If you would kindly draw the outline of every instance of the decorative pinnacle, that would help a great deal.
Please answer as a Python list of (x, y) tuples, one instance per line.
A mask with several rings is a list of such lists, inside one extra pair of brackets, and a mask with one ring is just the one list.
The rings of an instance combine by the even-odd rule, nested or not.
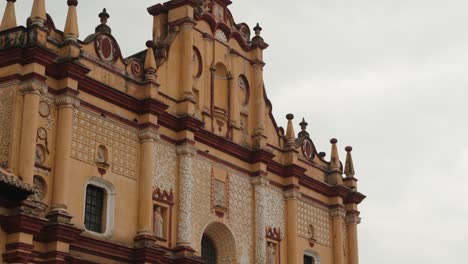
[(145, 43), (145, 44), (147, 48), (154, 48), (155, 44), (153, 41), (149, 40)]
[(341, 164), (339, 158), (338, 152), (337, 145), (336, 145), (338, 141), (336, 138), (332, 138), (330, 141), (330, 142), (332, 145), (331, 153), (331, 157), (330, 166), (332, 170), (340, 170)]
[(262, 30), (262, 26), (261, 28), (258, 22), (254, 28), (254, 31), (256, 36), (260, 36)]
[(355, 173), (354, 168), (354, 166), (351, 153), (352, 152), (352, 148), (351, 146), (347, 146), (345, 149), (347, 153), (346, 161), (345, 166), (344, 172), (347, 177), (350, 178), (354, 178)]
[(5, 9), (3, 18), (1, 23), (0, 30), (1, 31), (17, 27), (16, 17), (16, 13), (14, 3), (15, 5), (16, 0), (7, 0), (7, 5)]
[(305, 131), (308, 125), (308, 124), (305, 120), (305, 119), (304, 117), (299, 125), (300, 125), (302, 131)]
[(67, 0), (67, 5), (70, 6), (75, 6), (75, 8), (78, 4), (78, 0)]
[(111, 16), (107, 13), (106, 8), (103, 8), (103, 11), (98, 15), (101, 20), (100, 19), (101, 23), (102, 24), (107, 24), (107, 21), (110, 17)]
[(286, 147), (290, 149), (294, 149), (295, 147), (295, 137), (294, 128), (292, 120), (294, 119), (294, 115), (290, 113), (286, 115), (286, 119), (288, 120), (286, 134)]

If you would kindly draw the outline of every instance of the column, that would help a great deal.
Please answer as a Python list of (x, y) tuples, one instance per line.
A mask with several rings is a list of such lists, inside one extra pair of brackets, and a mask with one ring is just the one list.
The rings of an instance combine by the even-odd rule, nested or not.
[(72, 141), (72, 136), (74, 112), (79, 105), (79, 100), (77, 97), (78, 92), (74, 90), (69, 90), (56, 97), (55, 102), (58, 108), (57, 129), (55, 149), (55, 155), (52, 200), (52, 211), (60, 211), (67, 212), (67, 205), (69, 201), (69, 193), (68, 189), (70, 185), (70, 168)]
[(358, 252), (358, 247), (357, 226), (361, 220), (359, 216), (359, 212), (348, 212), (346, 219), (347, 228), (348, 242), (349, 259), (348, 263), (351, 264), (357, 264), (359, 263)]
[(267, 211), (266, 202), (268, 178), (262, 176), (258, 176), (251, 181), (254, 186), (255, 208), (255, 264), (266, 264), (266, 217)]
[(297, 253), (298, 228), (297, 218), (298, 212), (298, 200), (300, 197), (300, 193), (297, 189), (293, 189), (285, 192), (286, 202), (287, 224), (286, 228), (287, 236), (287, 263), (299, 263)]
[(139, 135), (141, 145), (140, 152), (141, 153), (140, 164), (139, 190), (138, 217), (138, 236), (152, 236), (153, 199), (153, 173), (155, 169), (154, 150), (155, 152), (155, 143), (159, 136), (156, 130), (151, 127), (147, 127), (140, 130)]
[(253, 65), (254, 73), (254, 86), (255, 100), (256, 112), (255, 110), (256, 116), (256, 121), (255, 134), (263, 134), (265, 127), (265, 111), (266, 109), (263, 85), (264, 87), (263, 76), (263, 68), (264, 64), (259, 62)]
[(41, 94), (47, 92), (47, 86), (45, 82), (35, 79), (31, 79), (23, 82), (20, 89), (24, 95), (23, 100), (22, 118), (21, 137), (19, 160), (19, 176), (22, 177), (23, 181), (28, 184), (33, 184), (33, 180), (35, 160), (35, 154), (38, 123), (38, 111)]
[(193, 85), (192, 60), (193, 58), (193, 26), (192, 22), (185, 22), (181, 27), (182, 46), (181, 57), (181, 83), (183, 94), (183, 99), (189, 99), (194, 100), (193, 89), (192, 91)]
[(334, 260), (334, 264), (344, 264), (344, 239), (343, 228), (346, 211), (343, 208), (339, 207), (334, 209), (331, 212), (332, 221), (333, 225), (333, 244)]
[(239, 86), (239, 80), (237, 75), (236, 74), (229, 79), (230, 97), (230, 125), (235, 127), (238, 128), (239, 124), (240, 115), (240, 111), (239, 92), (240, 87)]
[(177, 153), (179, 157), (179, 184), (178, 219), (177, 246), (190, 246), (191, 240), (191, 201), (193, 184), (192, 165), (192, 160), (195, 153), (195, 149), (191, 144), (186, 143), (177, 147)]

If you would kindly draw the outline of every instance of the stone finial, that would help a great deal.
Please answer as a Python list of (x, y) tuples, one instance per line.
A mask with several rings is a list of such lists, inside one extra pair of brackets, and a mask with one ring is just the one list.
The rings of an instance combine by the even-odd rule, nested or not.
[(111, 34), (111, 29), (107, 24), (108, 20), (110, 17), (110, 16), (107, 12), (106, 8), (103, 8), (103, 10), (98, 16), (100, 19), (100, 23), (102, 23), (95, 28), (95, 33), (101, 33), (99, 32)]
[(262, 26), (261, 28), (258, 22), (254, 28), (254, 31), (256, 36), (260, 36), (262, 30)]
[(15, 5), (16, 0), (7, 0), (7, 3), (2, 21), (1, 23), (0, 30), (1, 31), (17, 27)]
[(331, 155), (330, 168), (335, 171), (336, 170), (340, 170), (341, 166), (338, 153), (337, 145), (336, 145), (338, 141), (336, 138), (332, 138), (330, 141), (331, 145), (332, 143)]
[(354, 168), (354, 166), (351, 153), (352, 152), (352, 148), (351, 146), (347, 146), (345, 149), (347, 153), (346, 159), (344, 172), (348, 179), (349, 178), (354, 178), (355, 173)]
[(300, 124), (299, 124), (301, 128), (301, 132), (298, 133), (298, 137), (300, 138), (309, 137), (309, 133), (306, 131), (308, 124), (305, 120), (305, 118), (303, 118)]
[(145, 76), (146, 80), (151, 80), (155, 81), (157, 76), (156, 75), (157, 66), (154, 54), (154, 49), (153, 51), (154, 46), (154, 42), (152, 41), (147, 41), (146, 43), (147, 49), (144, 67)]
[(45, 3), (45, 0), (34, 0), (30, 18), (31, 22), (31, 26), (38, 26), (43, 27), (47, 19)]
[(76, 41), (79, 36), (77, 13), (76, 8), (78, 4), (78, 0), (68, 0), (67, 3), (69, 7), (64, 30), (64, 39), (65, 41), (69, 41), (76, 42)]
[(295, 147), (295, 135), (293, 123), (294, 115), (292, 114), (287, 114), (286, 117), (288, 121), (286, 133), (286, 147), (290, 149), (296, 148)]

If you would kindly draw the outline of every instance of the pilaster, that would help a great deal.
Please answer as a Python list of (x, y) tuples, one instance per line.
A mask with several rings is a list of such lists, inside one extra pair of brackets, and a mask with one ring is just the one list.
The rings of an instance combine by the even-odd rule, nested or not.
[(36, 78), (36, 76), (31, 76), (33, 77), (22, 81), (20, 85), (20, 90), (23, 95), (22, 124), (21, 129), (21, 138), (19, 158), (19, 175), (25, 183), (32, 185), (33, 184), (33, 180), (35, 157), (36, 142), (38, 125), (38, 112), (41, 95), (47, 92), (47, 86), (45, 82), (45, 78)]
[(287, 246), (287, 263), (299, 263), (297, 252), (298, 228), (297, 215), (298, 217), (298, 200), (300, 199), (301, 195), (300, 191), (296, 188), (292, 188), (284, 192), (284, 195), (286, 199), (286, 218)]
[(156, 168), (155, 167), (153, 155), (155, 150), (155, 143), (159, 138), (159, 134), (156, 127), (155, 127), (150, 124), (146, 124), (139, 132), (140, 142), (141, 146), (140, 150), (141, 152), (139, 186), (138, 220), (138, 233), (135, 239), (137, 246), (141, 247), (144, 246), (149, 246), (155, 242), (156, 240), (152, 232), (152, 224), (153, 206), (152, 202), (153, 184), (153, 172)]
[(178, 216), (177, 239), (177, 246), (182, 247), (190, 247), (191, 239), (191, 201), (193, 185), (193, 177), (192, 173), (193, 157), (196, 152), (195, 148), (189, 143), (186, 143), (177, 147), (177, 152), (179, 159), (179, 187)]
[[(58, 96), (56, 96), (55, 101), (58, 111), (56, 141), (53, 183), (52, 209), (48, 216), (53, 217), (56, 222), (68, 222), (70, 217), (68, 217), (67, 205), (69, 201), (69, 195), (70, 169), (72, 137), (72, 132), (74, 113), (75, 109), (79, 106), (80, 102), (77, 96), (78, 94), (77, 90), (67, 89), (63, 89)], [(63, 219), (58, 219), (54, 216), (57, 216)], [(65, 215), (65, 219), (61, 217)]]
[(349, 258), (348, 263), (351, 264), (359, 264), (358, 251), (358, 246), (357, 225), (361, 222), (361, 218), (359, 216), (360, 213), (356, 211), (352, 212), (348, 212), (346, 216), (347, 233), (348, 239), (348, 244)]
[(265, 264), (267, 259), (266, 258), (266, 250), (267, 252), (266, 243), (266, 220), (267, 202), (267, 193), (268, 179), (264, 176), (258, 176), (252, 179), (252, 185), (254, 186), (255, 214), (255, 263), (260, 264)]
[(343, 229), (346, 212), (344, 208), (339, 206), (331, 210), (330, 215), (332, 217), (333, 231), (333, 244), (334, 260), (334, 264), (344, 264), (344, 238)]

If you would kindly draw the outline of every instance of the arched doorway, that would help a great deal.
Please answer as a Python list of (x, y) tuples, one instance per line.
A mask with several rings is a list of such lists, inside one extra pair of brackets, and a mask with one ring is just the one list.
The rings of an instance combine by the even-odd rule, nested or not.
[(236, 263), (236, 245), (234, 236), (230, 230), (227, 226), (219, 222), (215, 222), (208, 225), (205, 230), (202, 237), (201, 246), (201, 254), (205, 264), (219, 264)]
[(216, 247), (215, 249), (214, 243), (210, 238), (204, 235), (202, 239), (202, 257), (204, 261), (205, 264), (216, 264), (217, 258)]

